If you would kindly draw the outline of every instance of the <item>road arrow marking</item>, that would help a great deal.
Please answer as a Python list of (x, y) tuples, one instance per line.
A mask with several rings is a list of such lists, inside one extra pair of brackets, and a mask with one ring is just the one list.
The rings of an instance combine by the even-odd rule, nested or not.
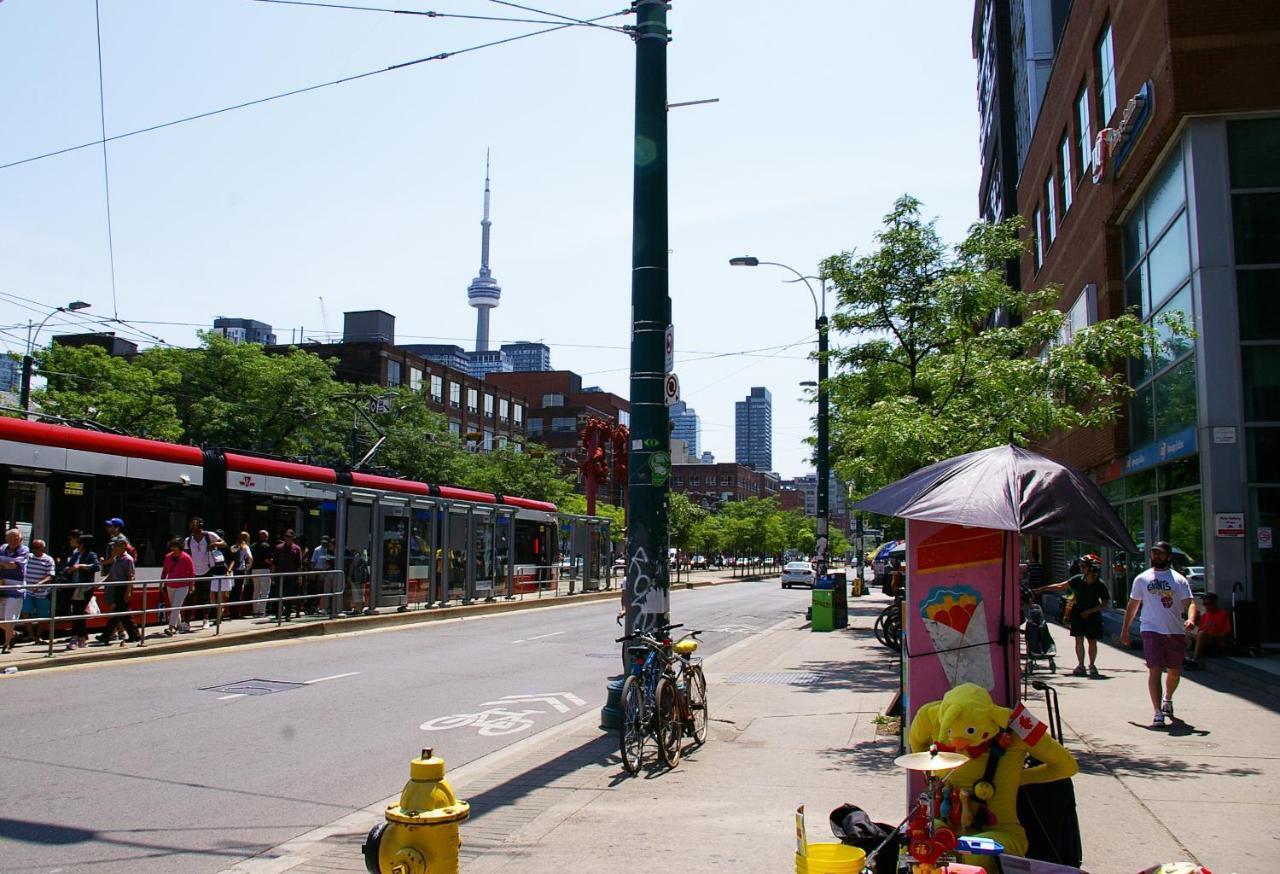
[(492, 706), (507, 705), (515, 703), (547, 703), (561, 713), (568, 713), (572, 707), (568, 705), (579, 706), (585, 706), (586, 702), (575, 694), (567, 692), (555, 692), (530, 695), (515, 695), (505, 696), (497, 701), (483, 702), (481, 706)]

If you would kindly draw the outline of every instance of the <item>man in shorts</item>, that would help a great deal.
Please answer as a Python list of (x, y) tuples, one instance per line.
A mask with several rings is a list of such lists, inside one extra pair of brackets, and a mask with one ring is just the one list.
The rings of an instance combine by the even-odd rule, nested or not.
[[(1101, 560), (1095, 553), (1079, 558), (1080, 573), (1063, 582), (1034, 589), (1033, 593), (1070, 591), (1074, 599), (1069, 621), (1070, 633), (1074, 639), (1078, 665), (1073, 671), (1073, 676), (1099, 678), (1099, 673), (1096, 667), (1097, 643), (1103, 634), (1102, 611), (1108, 606), (1110, 597), (1107, 587), (1100, 579)], [(1086, 640), (1088, 652), (1088, 668), (1085, 664)]]
[[(1162, 541), (1151, 546), (1151, 567), (1138, 575), (1133, 582), (1121, 632), (1121, 645), (1128, 647), (1130, 640), (1129, 629), (1136, 615), (1141, 611), (1141, 632), (1145, 659), (1148, 670), (1148, 689), (1154, 712), (1152, 727), (1163, 727), (1174, 714), (1173, 699), (1182, 671), (1185, 648), (1185, 632), (1196, 627), (1197, 608), (1188, 581), (1170, 567), (1172, 549), (1169, 543)], [(1164, 694), (1161, 699), (1161, 673), (1165, 673)], [(1188, 612), (1185, 622), (1181, 616), (1184, 610)]]

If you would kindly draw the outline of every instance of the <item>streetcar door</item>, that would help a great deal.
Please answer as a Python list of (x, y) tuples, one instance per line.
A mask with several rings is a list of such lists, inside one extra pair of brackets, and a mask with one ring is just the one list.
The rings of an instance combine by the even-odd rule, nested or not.
[(375, 530), (376, 540), (374, 553), (373, 582), (374, 586), (373, 601), (375, 607), (406, 607), (407, 603), (410, 550), (410, 509), (405, 506), (381, 504), (377, 505)]

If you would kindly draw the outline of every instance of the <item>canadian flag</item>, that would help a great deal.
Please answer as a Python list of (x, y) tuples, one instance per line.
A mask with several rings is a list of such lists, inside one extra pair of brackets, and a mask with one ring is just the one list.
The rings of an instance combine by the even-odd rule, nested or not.
[(1023, 704), (1019, 703), (1012, 713), (1010, 719), (1009, 728), (1013, 731), (1030, 746), (1035, 746), (1046, 732), (1047, 726), (1031, 713)]

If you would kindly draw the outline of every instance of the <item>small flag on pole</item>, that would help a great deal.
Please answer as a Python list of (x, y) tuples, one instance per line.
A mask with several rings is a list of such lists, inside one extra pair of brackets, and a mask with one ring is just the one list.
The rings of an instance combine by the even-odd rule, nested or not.
[(1009, 728), (1013, 731), (1029, 745), (1034, 746), (1043, 737), (1048, 727), (1031, 713), (1024, 704), (1019, 703), (1012, 713), (1010, 721)]

